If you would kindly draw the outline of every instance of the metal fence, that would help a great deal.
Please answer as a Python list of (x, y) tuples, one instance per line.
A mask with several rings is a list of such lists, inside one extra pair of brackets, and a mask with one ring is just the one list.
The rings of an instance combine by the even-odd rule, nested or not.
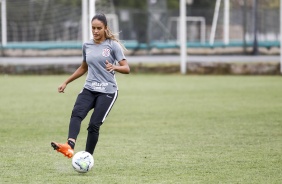
[[(7, 0), (7, 39), (8, 43), (17, 42), (36, 42), (49, 41), (58, 42), (69, 41), (82, 42), (81, 21), (81, 0), (77, 0), (76, 4), (60, 3), (55, 0)], [(163, 0), (160, 6), (149, 6), (147, 11), (136, 9), (128, 9), (115, 7), (113, 11), (118, 17), (118, 30), (113, 30), (118, 32), (121, 40), (137, 42), (138, 43), (149, 43), (157, 41), (167, 43), (173, 41), (177, 42), (179, 38), (178, 33), (177, 18), (179, 15), (179, 9), (169, 9)], [(235, 42), (253, 42), (254, 38), (255, 23), (254, 10), (252, 6), (244, 6), (237, 3), (241, 0), (234, 0), (230, 2), (230, 43)], [(187, 6), (187, 14), (192, 20), (187, 22), (187, 39), (188, 43), (197, 43), (201, 46), (203, 42), (209, 42), (215, 7), (204, 9), (197, 9), (192, 6)], [(265, 8), (258, 3), (257, 24), (257, 38), (259, 42), (270, 42), (275, 45), (279, 39), (279, 8)], [(221, 5), (215, 35), (215, 39), (218, 43), (223, 41), (223, 5)], [(102, 11), (98, 7), (97, 12)]]

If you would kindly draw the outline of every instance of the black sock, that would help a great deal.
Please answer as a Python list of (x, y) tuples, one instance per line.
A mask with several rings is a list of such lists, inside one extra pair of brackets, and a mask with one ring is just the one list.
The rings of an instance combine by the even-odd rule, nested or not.
[(70, 140), (68, 140), (68, 144), (70, 145), (73, 150), (75, 146), (75, 142), (74, 142)]

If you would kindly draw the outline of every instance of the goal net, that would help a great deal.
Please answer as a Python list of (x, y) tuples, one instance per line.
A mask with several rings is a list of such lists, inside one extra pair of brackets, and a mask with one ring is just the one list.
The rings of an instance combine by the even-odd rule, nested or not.
[[(6, 0), (7, 10), (7, 40), (8, 44), (13, 42), (18, 43), (37, 42), (46, 44), (44, 42), (67, 43), (81, 45), (82, 39), (82, 0)], [(179, 41), (179, 7), (171, 8), (171, 2), (163, 0), (148, 0), (146, 5), (146, 11), (140, 7), (128, 8), (118, 5), (114, 6), (113, 2), (118, 2), (113, 0), (96, 0), (95, 8), (97, 13), (106, 13), (108, 20), (108, 25), (114, 33), (120, 33), (120, 39), (132, 43), (132, 49), (139, 43), (144, 43), (148, 45), (152, 42), (157, 41), (165, 44), (171, 42)], [(257, 34), (255, 34), (254, 27), (254, 20), (252, 0), (243, 1), (235, 0), (230, 0), (229, 23), (229, 33), (230, 45), (241, 46), (243, 42), (251, 46), (256, 35), (260, 44), (263, 43), (266, 47), (275, 46), (279, 46), (278, 41), (280, 37), (279, 24), (279, 6), (271, 1), (258, 1), (257, 20)], [(216, 1), (208, 1), (210, 6), (198, 6), (196, 1), (192, 4), (187, 6), (187, 40), (189, 47), (193, 41), (196, 46), (201, 46), (208, 41), (211, 36)], [(224, 7), (224, 1), (221, 2), (218, 13), (218, 18), (214, 33), (214, 40), (217, 45), (221, 46), (224, 39)], [(204, 44), (209, 47), (209, 44)]]
[[(7, 24), (7, 41), (10, 42), (74, 42), (80, 43), (82, 40), (82, 15), (81, 0), (6, 0)], [(118, 32), (118, 19), (115, 13), (114, 6), (112, 0), (96, 0), (96, 13), (103, 13), (107, 15), (109, 27), (115, 32)]]

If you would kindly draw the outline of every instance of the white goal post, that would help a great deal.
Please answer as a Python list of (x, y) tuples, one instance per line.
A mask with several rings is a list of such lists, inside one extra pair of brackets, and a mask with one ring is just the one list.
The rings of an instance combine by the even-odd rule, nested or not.
[(280, 0), (280, 72), (282, 75), (282, 0)]
[[(91, 38), (93, 38), (91, 24), (91, 20), (96, 13), (96, 0), (82, 0), (82, 41), (85, 42)], [(118, 15), (111, 13), (109, 14), (105, 14), (106, 18), (107, 16), (108, 25), (114, 33), (118, 33), (119, 31)]]
[(1, 34), (2, 42), (2, 46), (6, 46), (7, 42), (7, 19), (6, 15), (7, 17), (6, 8), (6, 0), (0, 0), (1, 6), (1, 26), (2, 36)]
[(120, 32), (119, 29), (119, 20), (117, 15), (115, 14), (105, 14), (107, 18), (108, 24), (108, 26), (115, 35), (116, 33), (118, 38), (118, 33)]
[(182, 74), (186, 74), (187, 70), (186, 68), (187, 54), (186, 38), (186, 34), (187, 30), (185, 18), (186, 16), (186, 1), (184, 0), (180, 0), (180, 35), (186, 39), (181, 39), (180, 50), (180, 60), (181, 58), (180, 69)]
[[(230, 14), (230, 0), (224, 0), (224, 21), (223, 19), (224, 24), (224, 28), (223, 32), (224, 32), (223, 36), (224, 44), (227, 45), (229, 44), (229, 32)], [(210, 37), (210, 41), (209, 42), (212, 47), (214, 45), (215, 35), (217, 24), (220, 9), (221, 1), (222, 0), (216, 0), (216, 2), (213, 19), (211, 33)]]
[[(191, 16), (187, 16), (185, 20), (187, 22), (200, 22), (200, 37), (201, 43), (205, 43), (206, 39), (206, 21), (204, 17)], [(180, 18), (178, 17), (171, 17), (169, 20), (168, 27), (170, 31), (172, 27), (172, 22), (176, 21), (177, 35), (177, 39), (180, 44), (181, 37), (180, 32)]]

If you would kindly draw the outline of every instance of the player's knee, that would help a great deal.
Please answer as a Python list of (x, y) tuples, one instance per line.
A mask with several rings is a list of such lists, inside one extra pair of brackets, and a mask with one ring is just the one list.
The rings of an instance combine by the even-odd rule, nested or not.
[(80, 118), (82, 120), (86, 117), (87, 113), (83, 112), (84, 111), (77, 109), (79, 108), (74, 107), (74, 108), (71, 115), (72, 119), (74, 117)]
[(99, 134), (100, 126), (99, 124), (89, 124), (89, 125), (87, 129), (89, 133), (94, 133)]

